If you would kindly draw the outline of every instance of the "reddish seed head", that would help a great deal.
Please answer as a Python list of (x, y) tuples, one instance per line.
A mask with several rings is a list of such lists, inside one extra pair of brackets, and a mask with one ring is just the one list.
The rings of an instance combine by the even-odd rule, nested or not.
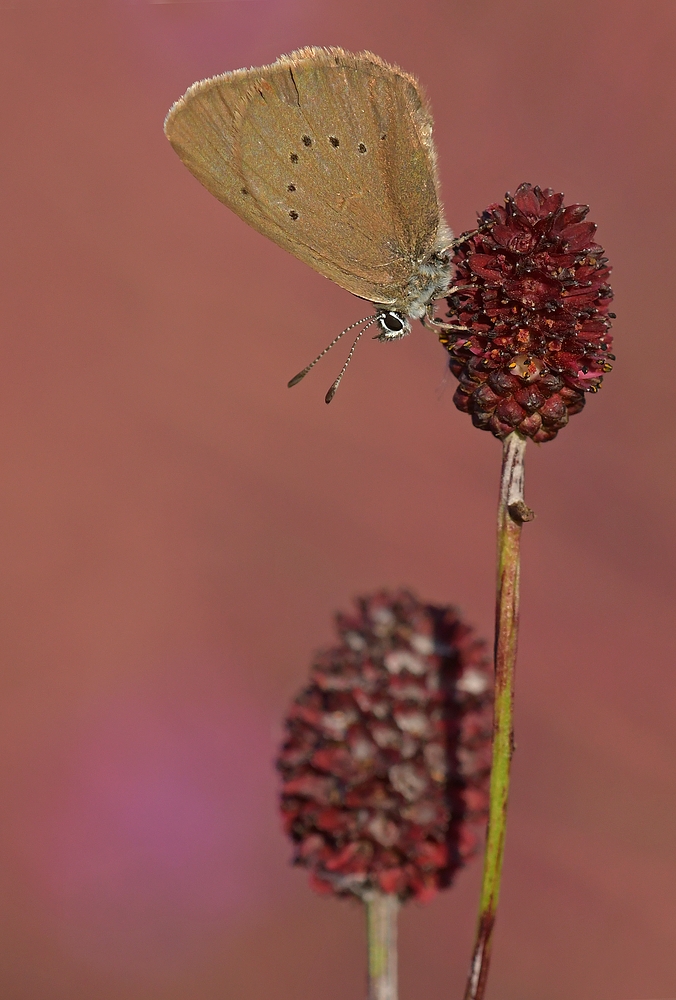
[(474, 424), (502, 439), (514, 430), (538, 442), (550, 440), (586, 402), (585, 393), (599, 391), (604, 373), (612, 369), (611, 305), (610, 270), (602, 247), (594, 242), (595, 224), (584, 221), (589, 207), (563, 204), (563, 194), (522, 183), (514, 197), (508, 194), (503, 205), (491, 205), (479, 218), (480, 232), (460, 243), (453, 257), (456, 290), (448, 298), (451, 320), (470, 332), (444, 331), (440, 338), (450, 355), (449, 367), (460, 381), (453, 400), (458, 408), (471, 414)]
[(319, 892), (362, 897), (375, 889), (406, 898), (428, 899), (451, 882), (455, 872), (476, 852), (476, 829), (485, 820), (490, 756), (492, 682), (483, 645), (453, 609), (423, 604), (406, 590), (358, 599), (355, 613), (336, 616), (339, 645), (316, 655), (309, 684), (294, 701), (286, 719), (286, 735), (277, 764), (283, 778), (281, 809), (285, 828), (294, 843), (294, 862), (310, 869), (310, 883)]

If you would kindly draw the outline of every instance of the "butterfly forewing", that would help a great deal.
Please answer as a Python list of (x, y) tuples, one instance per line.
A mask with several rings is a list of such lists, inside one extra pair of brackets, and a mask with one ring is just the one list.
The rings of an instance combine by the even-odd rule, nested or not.
[(367, 54), (352, 56), (339, 50), (305, 49), (260, 69), (231, 73), (194, 85), (170, 112), (164, 129), (179, 155), (191, 171), (216, 196), (253, 227), (355, 295), (377, 303), (397, 303), (413, 269), (411, 263), (424, 259), (435, 249), (440, 223), (430, 116), (414, 79)]

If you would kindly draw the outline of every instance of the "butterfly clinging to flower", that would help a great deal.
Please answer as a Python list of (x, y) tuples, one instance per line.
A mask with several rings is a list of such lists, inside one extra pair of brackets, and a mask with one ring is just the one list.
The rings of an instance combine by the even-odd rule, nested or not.
[(352, 54), (338, 48), (309, 47), (281, 57), (269, 66), (226, 73), (194, 84), (171, 108), (165, 122), (165, 133), (185, 165), (209, 191), (255, 229), (351, 293), (372, 303), (376, 313), (349, 326), (309, 365), (288, 384), (296, 384), (346, 331), (361, 326), (343, 369), (327, 394), (326, 402), (332, 398), (362, 333), (376, 325), (379, 341), (397, 340), (409, 333), (413, 319), (434, 327), (446, 326), (434, 318), (434, 301), (444, 296), (449, 287), (452, 234), (443, 217), (439, 196), (431, 113), (416, 79), (368, 52)]

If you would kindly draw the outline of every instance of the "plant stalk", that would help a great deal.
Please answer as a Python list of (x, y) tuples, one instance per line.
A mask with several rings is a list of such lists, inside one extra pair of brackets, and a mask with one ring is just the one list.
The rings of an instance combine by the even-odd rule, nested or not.
[(397, 895), (373, 891), (365, 901), (367, 924), (368, 950), (368, 1000), (398, 1000), (397, 970), (397, 920), (400, 903)]
[(519, 610), (520, 541), (522, 523), (533, 519), (534, 515), (524, 502), (524, 459), (526, 440), (514, 431), (503, 441), (503, 457), (498, 509), (497, 584), (495, 642), (495, 674), (492, 760), (489, 813), (478, 924), (474, 951), (464, 1000), (482, 1000), (488, 973), (493, 931), (498, 902), (505, 838), (511, 759), (514, 750), (513, 724), (514, 674), (517, 649)]

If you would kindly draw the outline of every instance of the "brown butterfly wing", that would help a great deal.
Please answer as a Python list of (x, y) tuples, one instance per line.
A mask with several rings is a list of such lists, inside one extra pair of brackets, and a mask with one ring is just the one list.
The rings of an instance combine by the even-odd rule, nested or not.
[(225, 74), (194, 85), (170, 110), (164, 130), (182, 160), (207, 189), (253, 227), (355, 295), (377, 303), (396, 305), (416, 265), (434, 251), (442, 222), (437, 191), (431, 117), (415, 79), (368, 53), (351, 55), (339, 49), (304, 49), (285, 57), (268, 67)]

